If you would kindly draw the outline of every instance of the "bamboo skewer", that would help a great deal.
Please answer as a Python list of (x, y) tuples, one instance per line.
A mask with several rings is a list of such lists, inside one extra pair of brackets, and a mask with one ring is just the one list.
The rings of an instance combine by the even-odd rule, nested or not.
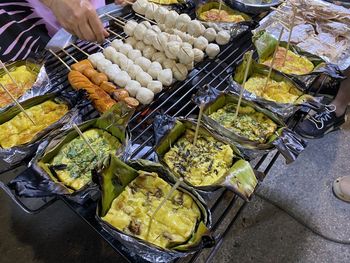
[(238, 102), (236, 108), (235, 116), (234, 119), (236, 119), (238, 115), (239, 110), (241, 103), (242, 98), (245, 84), (248, 76), (249, 70), (251, 64), (253, 53), (253, 51), (250, 51), (250, 56), (249, 54), (247, 65), (245, 71), (243, 82), (241, 86), (242, 86), (240, 93)]
[(221, 21), (220, 12), (221, 14), (222, 4), (222, 0), (219, 0), (219, 22)]
[(90, 55), (87, 53), (79, 47), (73, 43), (70, 44), (77, 49), (85, 55), (88, 56)]
[(293, 12), (291, 22), (291, 26), (289, 32), (288, 40), (286, 48), (286, 50), (283, 61), (282, 66), (286, 65), (285, 64), (285, 63), (287, 56), (289, 48), (292, 35), (293, 29), (295, 24), (295, 20), (296, 14), (297, 11), (295, 7), (293, 7)]
[(79, 128), (75, 123), (73, 123), (73, 127), (77, 132), (79, 135), (83, 140), (92, 152), (93, 152), (96, 157), (98, 156), (96, 152), (92, 147), (90, 143), (87, 139), (83, 134)]
[(61, 51), (62, 51), (68, 56), (71, 58), (72, 58), (73, 61), (77, 63), (79, 61), (76, 59), (70, 54), (65, 50), (62, 48), (61, 47)]
[(268, 84), (269, 80), (271, 76), (272, 71), (274, 62), (275, 62), (276, 55), (278, 50), (279, 44), (280, 46), (280, 41), (284, 30), (283, 26), (282, 29), (279, 35), (278, 41), (276, 47), (274, 51), (273, 57), (271, 62), (268, 74), (265, 85), (264, 86), (264, 90), (263, 88), (264, 92)]
[(202, 118), (204, 107), (204, 103), (201, 103), (199, 107), (200, 110), (199, 113), (197, 121), (197, 122), (194, 138), (193, 143), (195, 146), (198, 138), (198, 136), (200, 124)]
[(151, 23), (155, 25), (156, 25), (158, 24), (154, 21), (145, 17), (146, 16), (141, 15), (137, 13), (135, 13), (135, 15)]
[(25, 110), (20, 104), (14, 97), (8, 89), (1, 83), (0, 84), (1, 86), (8, 95), (9, 96), (10, 96), (13, 101), (25, 116), (35, 125), (36, 125), (35, 121), (29, 116)]
[(47, 50), (60, 61), (69, 71), (71, 70), (70, 66), (65, 63), (56, 53), (55, 55), (55, 51), (54, 53), (51, 49)]
[(179, 179), (173, 186), (169, 192), (166, 196), (158, 206), (151, 216), (147, 231), (146, 238), (146, 240), (148, 240), (149, 234), (153, 220), (158, 211), (160, 210), (165, 203), (171, 196), (179, 186), (180, 184), (183, 180), (183, 178), (179, 178)]
[(120, 25), (125, 26), (126, 23), (118, 18), (110, 15), (109, 14), (105, 14), (112, 19), (120, 24)]
[(106, 29), (107, 31), (115, 36), (116, 36), (121, 39), (123, 40), (126, 39), (122, 37), (122, 36), (115, 32), (107, 28)]

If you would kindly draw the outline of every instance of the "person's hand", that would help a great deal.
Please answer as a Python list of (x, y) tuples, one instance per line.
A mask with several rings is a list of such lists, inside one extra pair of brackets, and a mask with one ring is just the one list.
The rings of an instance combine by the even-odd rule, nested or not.
[(130, 3), (132, 3), (136, 1), (134, 0), (115, 0), (115, 4), (124, 5), (122, 6), (127, 5)]
[(88, 0), (41, 0), (47, 7), (51, 9), (56, 18), (62, 27), (70, 33), (76, 36), (80, 39), (84, 40), (102, 42), (104, 41), (105, 37), (109, 36), (108, 32), (104, 28), (102, 23), (97, 14), (95, 9), (92, 5)]

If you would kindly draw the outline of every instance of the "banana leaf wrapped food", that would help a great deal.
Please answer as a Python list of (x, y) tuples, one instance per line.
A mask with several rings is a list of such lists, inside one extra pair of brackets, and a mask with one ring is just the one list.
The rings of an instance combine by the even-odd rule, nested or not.
[(187, 256), (204, 247), (213, 245), (213, 241), (208, 232), (211, 222), (211, 215), (202, 198), (191, 188), (182, 183), (172, 192), (174, 181), (165, 168), (161, 164), (143, 160), (132, 161), (126, 164), (115, 156), (111, 156), (97, 172), (97, 176), (99, 179), (102, 196), (97, 211), (97, 218), (104, 229), (123, 244), (132, 253), (151, 262), (168, 262), (176, 258)]
[(269, 111), (260, 107), (256, 103), (242, 99), (237, 116), (236, 117), (237, 105), (239, 100), (239, 96), (231, 92), (221, 92), (209, 86), (203, 86), (197, 93), (193, 100), (198, 106), (203, 105), (203, 117), (204, 123), (224, 137), (228, 139), (233, 143), (250, 159), (266, 153), (277, 148), (285, 158), (287, 163), (294, 161), (306, 146), (306, 141), (288, 128), (281, 118)]
[[(338, 66), (327, 62), (320, 57), (307, 52), (292, 44), (289, 45), (289, 50), (286, 50), (287, 46), (287, 42), (281, 41), (277, 50), (276, 57), (273, 66), (273, 68), (285, 74), (300, 85), (305, 90), (309, 89), (317, 78), (322, 75), (326, 75), (333, 79), (333, 82), (342, 80), (343, 76)], [(275, 38), (264, 30), (263, 30), (256, 33), (253, 37), (253, 42), (259, 56), (258, 62), (267, 66), (271, 65), (273, 54), (278, 42)]]
[(63, 131), (69, 128), (69, 124), (73, 119), (77, 122), (81, 121), (80, 108), (87, 103), (82, 93), (78, 93), (69, 91), (71, 92), (52, 93), (29, 99), (21, 103), (21, 105), (30, 119), (16, 106), (12, 106), (0, 114), (0, 158), (3, 163), (0, 170), (9, 168), (15, 165), (34, 154), (39, 144), (48, 138), (51, 138)]
[[(319, 110), (323, 105), (319, 102), (321, 98), (316, 98), (310, 95), (304, 93), (303, 88), (297, 83), (281, 72), (272, 69), (270, 80), (267, 80), (269, 69), (266, 65), (259, 64), (253, 60), (252, 60), (250, 65), (246, 83), (244, 84), (243, 97), (248, 100), (256, 102), (265, 108), (282, 117), (285, 118), (289, 117), (303, 106)], [(243, 60), (236, 68), (232, 79), (230, 87), (235, 93), (240, 94), (245, 73), (248, 62), (249, 53), (247, 52), (244, 56)]]
[(194, 140), (196, 121), (182, 118), (177, 119), (164, 115), (158, 115), (155, 120), (154, 125), (154, 130), (156, 142), (156, 146), (155, 150), (158, 157), (159, 161), (169, 168), (172, 174), (178, 178), (183, 178), (187, 184), (201, 191), (208, 192), (214, 191), (220, 188), (224, 187), (234, 192), (247, 201), (253, 193), (258, 182), (254, 171), (248, 162), (244, 160), (236, 146), (225, 138), (213, 132), (203, 125), (199, 126), (198, 138), (195, 145)]
[(231, 8), (224, 3), (221, 3), (221, 10), (220, 7), (220, 3), (219, 1), (211, 0), (213, 1), (209, 1), (202, 4), (197, 7), (196, 12), (197, 18), (203, 21), (209, 22), (230, 23), (237, 23), (251, 20), (251, 18), (247, 15)]
[(46, 141), (41, 144), (35, 157), (32, 161), (32, 167), (36, 172), (35, 179), (20, 176), (11, 181), (10, 185), (20, 196), (31, 197), (41, 197), (57, 195), (63, 195), (78, 203), (83, 203), (97, 193), (96, 185), (92, 183), (92, 170), (101, 162), (111, 154), (119, 156), (123, 159), (127, 159), (127, 155), (130, 145), (129, 143), (130, 137), (126, 129), (127, 124), (134, 111), (123, 103), (119, 102), (101, 117), (84, 122), (78, 126), (84, 137), (83, 139), (74, 128), (72, 128), (54, 138), (50, 141)]
[[(8, 63), (4, 63), (9, 72), (10, 77), (2, 67), (0, 70), (0, 113), (3, 112), (10, 107), (14, 105), (13, 101), (7, 93), (2, 87), (3, 86), (10, 92), (12, 96), (20, 102), (24, 101), (28, 99), (36, 96), (43, 95), (49, 91), (50, 91), (52, 87), (48, 76), (46, 72), (44, 64), (41, 62), (36, 61), (32, 59), (26, 59)], [(13, 79), (15, 82), (14, 84)]]
[(196, 15), (197, 19), (201, 20), (204, 25), (211, 27), (218, 31), (223, 30), (230, 30), (231, 37), (235, 37), (239, 35), (253, 26), (254, 22), (250, 16), (246, 14), (233, 9), (227, 5), (223, 1), (221, 4), (221, 11), (219, 11), (220, 2), (216, 0), (210, 0), (205, 2), (198, 5), (196, 9)]

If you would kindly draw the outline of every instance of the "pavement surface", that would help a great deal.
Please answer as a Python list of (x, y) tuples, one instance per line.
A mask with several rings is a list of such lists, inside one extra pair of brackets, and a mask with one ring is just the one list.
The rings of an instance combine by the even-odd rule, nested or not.
[[(309, 145), (295, 163), (285, 166), (283, 159), (279, 158), (260, 188), (257, 194), (247, 206), (226, 238), (221, 249), (214, 259), (214, 262), (262, 262), (317, 262), (346, 263), (350, 262), (350, 245), (339, 244), (325, 239), (315, 234), (283, 211), (263, 199), (271, 200), (313, 229), (331, 238), (350, 242), (350, 204), (340, 201), (333, 196), (331, 188), (334, 179), (339, 176), (350, 175), (350, 150), (350, 123), (348, 120), (341, 130), (330, 134), (322, 139), (310, 141)], [(124, 262), (104, 241), (61, 202), (56, 203), (38, 215), (28, 215), (22, 211), (0, 190), (0, 263), (17, 263), (100, 262)]]

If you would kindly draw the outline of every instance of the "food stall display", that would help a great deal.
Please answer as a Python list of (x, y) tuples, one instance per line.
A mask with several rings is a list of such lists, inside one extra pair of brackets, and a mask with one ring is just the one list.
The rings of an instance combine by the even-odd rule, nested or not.
[[(110, 34), (105, 43), (99, 44), (73, 39), (71, 44), (61, 49), (52, 49), (50, 44), (44, 60), (54, 93), (22, 99), (22, 95), (33, 89), (37, 79), (23, 64), (9, 70), (20, 85), (14, 86), (7, 73), (0, 73), (0, 81), (19, 102), (23, 109), (6, 93), (0, 92), (0, 123), (0, 160), (7, 163), (6, 172), (19, 164), (28, 167), (9, 181), (0, 185), (24, 210), (34, 213), (42, 208), (32, 210), (19, 200), (27, 198), (52, 198), (62, 200), (104, 238), (120, 254), (131, 262), (167, 262), (181, 258), (185, 262), (196, 261), (203, 251), (210, 250), (209, 259), (213, 257), (245, 203), (253, 196), (256, 189), (281, 153), (289, 164), (305, 149), (307, 143), (291, 130), (304, 116), (305, 107), (317, 109), (322, 107), (318, 97), (309, 95), (309, 86), (324, 72), (337, 81), (342, 78), (339, 68), (341, 59), (348, 66), (348, 33), (341, 29), (349, 27), (348, 10), (317, 0), (312, 0), (309, 7), (304, 0), (287, 1), (264, 19), (252, 37), (249, 31), (261, 17), (239, 12), (227, 5), (214, 0), (195, 7), (183, 1), (156, 1), (138, 0), (127, 7), (109, 5), (98, 11)], [(277, 35), (290, 23), (292, 7), (297, 8), (296, 23), (289, 43), (287, 31), (278, 42), (268, 37)], [(246, 54), (255, 46), (255, 56), (249, 65)], [(260, 5), (275, 5), (277, 1), (258, 1)], [(255, 1), (240, 1), (254, 5)], [(255, 158), (255, 167), (249, 162)]]

